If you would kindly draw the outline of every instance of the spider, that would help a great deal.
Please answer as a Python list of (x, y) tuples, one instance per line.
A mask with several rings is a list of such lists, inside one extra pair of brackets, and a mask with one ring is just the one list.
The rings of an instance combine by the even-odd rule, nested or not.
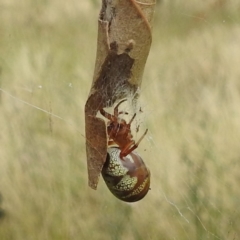
[(131, 132), (131, 125), (133, 121), (136, 116), (136, 112), (128, 123), (123, 119), (118, 116), (121, 114), (128, 114), (128, 112), (120, 111), (119, 113), (118, 108), (121, 104), (127, 100), (128, 99), (124, 99), (117, 104), (114, 109), (114, 114), (107, 113), (105, 110), (101, 109), (100, 112), (103, 116), (109, 120), (108, 124), (107, 125), (107, 133), (109, 137), (108, 146), (110, 146), (116, 144), (118, 145), (120, 150), (121, 150), (120, 154), (120, 158), (122, 159), (132, 152), (132, 151), (136, 149), (144, 137), (147, 133), (148, 129), (146, 129), (144, 133), (137, 142), (134, 141)]

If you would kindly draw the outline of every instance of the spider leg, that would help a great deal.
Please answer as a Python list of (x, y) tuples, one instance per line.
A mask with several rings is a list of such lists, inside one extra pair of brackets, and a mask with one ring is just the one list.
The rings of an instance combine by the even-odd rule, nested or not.
[(128, 100), (126, 99), (125, 99), (121, 101), (115, 106), (114, 111), (114, 116), (117, 117), (118, 117), (119, 113), (118, 112), (118, 108), (120, 104)]
[(128, 112), (120, 111), (118, 114), (118, 115), (123, 114), (128, 115), (129, 113)]
[(136, 116), (136, 113), (135, 113), (132, 118), (129, 122), (128, 125), (130, 126), (132, 122)]
[(106, 112), (104, 109), (101, 109), (99, 110), (100, 112), (103, 116), (111, 121), (113, 121), (115, 118), (115, 116), (111, 114)]
[(127, 115), (128, 113), (123, 111), (119, 112), (118, 113), (118, 108), (121, 103), (127, 100), (128, 99), (123, 99), (125, 100), (120, 101), (116, 106), (114, 109), (114, 115), (111, 114), (106, 112), (104, 109), (101, 109), (99, 110), (100, 112), (103, 116), (111, 121), (112, 121), (116, 120), (119, 114), (125, 114)]
[(144, 133), (136, 143), (135, 144), (134, 140), (132, 141), (123, 148), (120, 153), (120, 158), (127, 156), (129, 154), (138, 147), (140, 143), (146, 134), (147, 134), (148, 130), (147, 128), (146, 131)]

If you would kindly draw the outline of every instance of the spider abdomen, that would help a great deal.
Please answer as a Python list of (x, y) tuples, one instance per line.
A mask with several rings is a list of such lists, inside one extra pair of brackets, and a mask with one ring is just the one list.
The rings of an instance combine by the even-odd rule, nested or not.
[(143, 198), (147, 193), (149, 189), (150, 185), (150, 172), (143, 161), (141, 157), (134, 151), (128, 154), (126, 157), (120, 158), (120, 154), (121, 150), (117, 147), (109, 147), (108, 150), (107, 158), (102, 170), (102, 175), (106, 184), (111, 192), (119, 199), (128, 202), (134, 202), (139, 200)]

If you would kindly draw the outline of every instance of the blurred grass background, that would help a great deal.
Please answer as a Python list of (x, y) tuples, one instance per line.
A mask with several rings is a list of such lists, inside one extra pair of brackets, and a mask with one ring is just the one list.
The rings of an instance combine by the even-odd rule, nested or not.
[[(18, 240), (115, 239), (151, 239), (155, 240), (186, 239), (240, 239), (240, 211), (239, 207), (240, 199), (240, 152), (239, 148), (240, 130), (240, 14), (240, 4), (238, 0), (187, 1), (179, 0), (158, 2), (154, 22), (153, 43), (146, 67), (142, 86), (141, 105), (144, 110), (141, 131), (148, 126), (150, 132), (140, 146), (138, 151), (152, 171), (152, 189), (144, 200), (131, 205), (121, 202), (112, 196), (101, 179), (97, 191), (91, 190), (87, 185), (87, 173), (84, 132), (84, 106), (92, 80), (95, 58), (98, 13), (101, 5), (100, 1), (67, 1), (0, 0), (0, 88), (7, 92), (0, 91), (0, 192), (2, 197), (0, 203), (5, 215), (0, 209), (0, 240)], [(37, 107), (58, 116), (53, 116), (41, 111)]]

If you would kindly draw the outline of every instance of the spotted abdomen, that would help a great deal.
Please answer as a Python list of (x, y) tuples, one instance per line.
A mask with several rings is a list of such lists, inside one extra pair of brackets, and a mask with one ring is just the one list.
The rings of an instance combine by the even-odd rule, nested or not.
[(134, 202), (139, 200), (143, 198), (147, 193), (149, 189), (150, 185), (150, 172), (143, 161), (141, 157), (134, 151), (129, 154), (121, 159), (120, 154), (121, 150), (116, 147), (109, 147), (108, 150), (107, 158), (102, 170), (102, 175), (109, 189), (115, 196), (121, 200), (128, 202)]

